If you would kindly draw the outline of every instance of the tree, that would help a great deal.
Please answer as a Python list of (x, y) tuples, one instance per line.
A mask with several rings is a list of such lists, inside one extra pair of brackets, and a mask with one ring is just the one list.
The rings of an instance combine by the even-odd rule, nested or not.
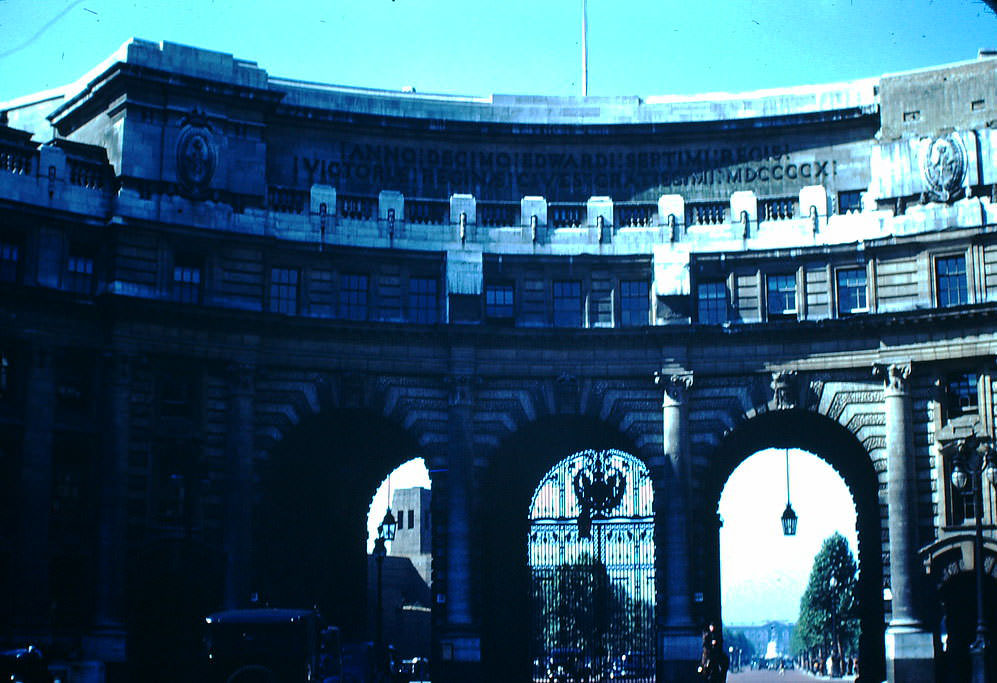
[(729, 648), (734, 647), (735, 659), (731, 664), (732, 668), (737, 661), (736, 654), (740, 650), (740, 661), (743, 663), (750, 662), (756, 654), (754, 646), (743, 631), (730, 629), (724, 627), (723, 632), (725, 646)]
[(857, 651), (859, 624), (856, 598), (857, 576), (857, 565), (845, 538), (836, 532), (825, 540), (819, 553), (815, 556), (807, 587), (801, 599), (799, 615), (793, 637), (795, 650), (824, 658), (832, 652), (838, 662), (844, 654), (849, 656)]

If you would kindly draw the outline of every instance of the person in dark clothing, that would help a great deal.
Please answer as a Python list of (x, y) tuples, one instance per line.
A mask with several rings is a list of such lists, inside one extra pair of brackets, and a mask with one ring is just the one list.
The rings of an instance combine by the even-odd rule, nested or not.
[(722, 683), (726, 681), (729, 664), (729, 658), (725, 650), (723, 643), (722, 633), (712, 621), (703, 632), (703, 645), (701, 661), (697, 671), (701, 678), (709, 683)]

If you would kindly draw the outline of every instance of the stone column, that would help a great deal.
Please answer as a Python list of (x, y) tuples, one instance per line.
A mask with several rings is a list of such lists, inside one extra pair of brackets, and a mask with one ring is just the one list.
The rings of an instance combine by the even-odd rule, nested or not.
[(445, 680), (474, 680), (480, 661), (480, 636), (474, 626), (471, 604), (471, 555), (470, 542), (471, 516), (470, 493), (472, 489), (474, 449), (472, 424), (473, 414), (472, 386), (474, 379), (469, 368), (463, 368), (449, 377), (450, 392), (448, 417), (447, 472), (446, 585), (446, 627), (440, 638), (441, 656)]
[(19, 624), (37, 626), (47, 623), (50, 617), (49, 567), (50, 561), (49, 535), (53, 472), (52, 467), (53, 432), (55, 408), (55, 385), (51, 350), (37, 347), (32, 350), (26, 380), (26, 392), (24, 408), (24, 427), (17, 513), (17, 551), (14, 555), (14, 585), (10, 587), (9, 596), (13, 599), (15, 619)]
[(224, 599), (226, 608), (237, 608), (248, 603), (249, 585), (249, 573), (252, 561), (251, 546), (252, 493), (254, 445), (254, 366), (247, 364), (234, 364), (229, 368), (230, 396), (226, 461), (225, 528), (224, 541), (226, 560), (225, 593)]
[(916, 472), (914, 456), (911, 403), (908, 380), (912, 365), (908, 363), (876, 367), (875, 372), (884, 379), (884, 401), (888, 482), (887, 486), (888, 506), (890, 562), (890, 583), (892, 595), (892, 615), (886, 631), (887, 680), (899, 683), (915, 683), (934, 680), (933, 645), (932, 634), (926, 631), (920, 619), (915, 590), (919, 574), (917, 558), (917, 541)]
[(101, 476), (98, 547), (98, 574), (95, 631), (90, 646), (96, 659), (120, 662), (125, 658), (124, 632), (127, 526), (127, 475), (129, 440), (131, 371), (134, 359), (121, 353), (105, 353), (102, 374), (103, 400)]
[(656, 579), (659, 598), (664, 598), (661, 631), (661, 674), (665, 680), (679, 680), (691, 676), (701, 652), (701, 639), (693, 622), (690, 583), (689, 509), (690, 491), (689, 441), (686, 427), (688, 420), (688, 394), (693, 382), (692, 373), (671, 374), (659, 371), (654, 379), (663, 392), (662, 414), (663, 426), (662, 479), (655, 491), (655, 521), (658, 549)]

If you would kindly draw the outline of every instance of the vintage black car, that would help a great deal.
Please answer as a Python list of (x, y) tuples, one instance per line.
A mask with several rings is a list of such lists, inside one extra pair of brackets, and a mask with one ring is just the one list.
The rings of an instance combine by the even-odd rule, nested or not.
[(40, 650), (32, 646), (0, 652), (0, 680), (12, 683), (52, 683), (53, 679), (48, 669), (44, 656)]
[(224, 611), (212, 614), (205, 618), (205, 643), (209, 683), (342, 683), (342, 653), (338, 629), (326, 625), (320, 614), (314, 610), (259, 608)]

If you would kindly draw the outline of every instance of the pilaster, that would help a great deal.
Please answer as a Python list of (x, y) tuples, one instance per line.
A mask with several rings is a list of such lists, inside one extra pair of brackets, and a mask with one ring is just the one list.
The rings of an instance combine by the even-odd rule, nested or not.
[(135, 360), (131, 355), (113, 351), (103, 354), (103, 431), (98, 544), (97, 553), (98, 568), (95, 628), (89, 643), (89, 655), (102, 661), (121, 662), (125, 660), (124, 600), (127, 548), (127, 473), (130, 430), (130, 404), (132, 371)]
[(659, 609), (660, 657), (659, 675), (665, 680), (681, 680), (692, 675), (701, 653), (701, 641), (693, 620), (689, 577), (691, 558), (689, 545), (690, 457), (687, 426), (689, 393), (694, 381), (692, 373), (670, 373), (663, 371), (655, 373), (655, 382), (662, 390), (663, 476), (656, 478), (659, 483), (655, 495), (656, 528), (664, 535), (658, 541), (656, 578), (659, 601), (663, 598), (663, 609)]
[(908, 362), (875, 367), (873, 372), (884, 380), (884, 401), (888, 481), (887, 494), (889, 524), (890, 580), (892, 596), (892, 615), (886, 630), (886, 651), (887, 675), (890, 682), (915, 683), (934, 680), (934, 651), (932, 634), (925, 629), (921, 621), (915, 591), (919, 571), (917, 557), (917, 510), (915, 502), (916, 474), (914, 459), (911, 400), (908, 380), (912, 365)]
[(18, 623), (29, 626), (36, 626), (48, 623), (50, 606), (49, 575), (50, 552), (49, 541), (52, 488), (52, 456), (55, 403), (55, 386), (52, 353), (47, 347), (36, 347), (32, 351), (27, 371), (22, 454), (18, 491), (17, 518), (17, 551), (14, 555), (14, 582), (10, 594), (14, 601), (14, 614)]
[(476, 678), (480, 664), (480, 636), (473, 619), (471, 604), (470, 498), (472, 489), (474, 451), (473, 428), (473, 389), (476, 381), (466, 353), (458, 353), (455, 349), (454, 366), (446, 381), (449, 391), (447, 461), (446, 594), (446, 624), (439, 637), (440, 654), (439, 671), (444, 681), (472, 680)]
[(229, 368), (230, 403), (229, 408), (229, 436), (227, 440), (227, 477), (224, 538), (226, 561), (225, 592), (225, 607), (234, 608), (242, 606), (248, 602), (249, 586), (249, 568), (251, 564), (251, 534), (253, 465), (254, 405), (254, 386), (255, 366), (244, 363), (233, 363)]

